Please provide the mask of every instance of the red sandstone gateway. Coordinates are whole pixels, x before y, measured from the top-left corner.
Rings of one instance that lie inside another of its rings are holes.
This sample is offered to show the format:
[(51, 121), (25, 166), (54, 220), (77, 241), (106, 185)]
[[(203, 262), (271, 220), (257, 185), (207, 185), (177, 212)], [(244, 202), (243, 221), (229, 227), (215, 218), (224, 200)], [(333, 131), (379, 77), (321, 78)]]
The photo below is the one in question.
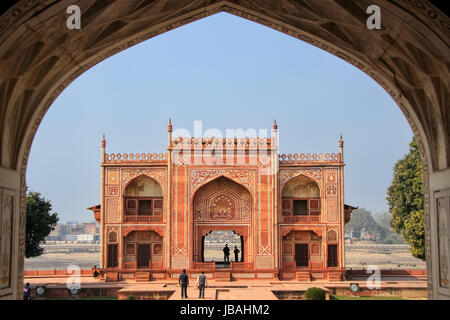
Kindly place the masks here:
[[(166, 154), (105, 154), (106, 140), (102, 140), (101, 204), (90, 208), (101, 225), (101, 268), (106, 280), (133, 279), (145, 281), (170, 277), (186, 268), (192, 278), (202, 271), (210, 278), (219, 280), (246, 279), (296, 279), (300, 281), (316, 279), (342, 280), (344, 275), (344, 224), (349, 221), (353, 207), (344, 205), (343, 156), (343, 140), (339, 140), (339, 153), (278, 155), (278, 126), (274, 123), (271, 138), (172, 138), (172, 124), (168, 124), (168, 148)], [(232, 262), (224, 268), (216, 268), (215, 262), (204, 262), (204, 239), (211, 231), (232, 231), (242, 239), (241, 262)]]

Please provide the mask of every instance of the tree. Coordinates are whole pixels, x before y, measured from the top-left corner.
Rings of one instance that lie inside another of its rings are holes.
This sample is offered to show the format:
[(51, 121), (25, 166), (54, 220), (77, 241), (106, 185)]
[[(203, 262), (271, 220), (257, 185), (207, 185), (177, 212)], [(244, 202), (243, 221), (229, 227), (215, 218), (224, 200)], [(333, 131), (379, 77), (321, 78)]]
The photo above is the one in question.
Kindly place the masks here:
[(381, 242), (385, 244), (403, 244), (405, 243), (404, 239), (393, 230), (391, 225), (392, 217), (391, 213), (389, 212), (383, 212), (375, 215), (374, 218), (380, 229), (381, 237)]
[(43, 250), (40, 245), (57, 224), (58, 220), (57, 213), (50, 214), (52, 207), (51, 202), (40, 196), (41, 193), (29, 191), (26, 200), (27, 205), (26, 212), (26, 243), (25, 256), (28, 258), (38, 256), (42, 254)]
[(351, 217), (350, 222), (344, 227), (348, 230), (359, 232), (363, 229), (368, 232), (376, 232), (377, 230), (377, 224), (372, 216), (371, 212), (364, 208), (360, 208), (353, 211)]
[(410, 144), (410, 150), (405, 156), (396, 163), (393, 169), (393, 180), (387, 191), (388, 196), (387, 199), (392, 218), (391, 225), (396, 232), (401, 235), (411, 246), (411, 252), (414, 257), (425, 260), (425, 234), (424, 219), (423, 196), (423, 183), (422, 166), (419, 152), (417, 144), (414, 137)]

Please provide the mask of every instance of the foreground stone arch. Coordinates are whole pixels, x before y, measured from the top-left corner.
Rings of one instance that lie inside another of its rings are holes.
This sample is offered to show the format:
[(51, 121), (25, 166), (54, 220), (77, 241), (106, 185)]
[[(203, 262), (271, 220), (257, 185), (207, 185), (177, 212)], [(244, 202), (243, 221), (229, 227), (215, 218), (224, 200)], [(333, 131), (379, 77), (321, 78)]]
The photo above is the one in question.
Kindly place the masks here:
[[(426, 0), (306, 0), (300, 1), (278, 0), (209, 0), (105, 1), (81, 0), (76, 3), (82, 11), (81, 30), (68, 30), (65, 26), (67, 16), (66, 9), (73, 1), (21, 0), (0, 15), (0, 160), (1, 224), (6, 227), (1, 239), (0, 298), (20, 298), (22, 285), (25, 238), (25, 178), (28, 156), (34, 135), (46, 111), (62, 90), (81, 74), (100, 61), (135, 44), (182, 25), (222, 11), (228, 12), (270, 27), (319, 47), (345, 60), (365, 72), (386, 89), (402, 110), (418, 140), (424, 167), (428, 285), (430, 298), (450, 298), (450, 282), (444, 268), (450, 264), (448, 240), (450, 188), (450, 139), (449, 82), (449, 18)], [(367, 30), (366, 25), (366, 7), (375, 4), (381, 7), (382, 30)]]

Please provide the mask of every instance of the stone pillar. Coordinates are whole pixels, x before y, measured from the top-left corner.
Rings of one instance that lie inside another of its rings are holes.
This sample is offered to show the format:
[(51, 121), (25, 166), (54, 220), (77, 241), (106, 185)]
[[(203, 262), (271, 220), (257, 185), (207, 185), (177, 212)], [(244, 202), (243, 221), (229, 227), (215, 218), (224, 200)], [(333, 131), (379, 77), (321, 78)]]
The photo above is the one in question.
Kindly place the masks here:
[(171, 268), (171, 231), (172, 221), (171, 217), (172, 207), (172, 194), (171, 196), (172, 188), (172, 128), (171, 119), (169, 119), (168, 130), (168, 142), (166, 158), (167, 164), (167, 188), (165, 191), (165, 197), (163, 201), (165, 207), (164, 214), (164, 220), (166, 224), (163, 242), (164, 248), (164, 268)]
[[(100, 212), (100, 263), (100, 269), (105, 268), (105, 234), (104, 230), (105, 220), (105, 203), (104, 199), (105, 179), (105, 167), (101, 165), (101, 184), (100, 199), (101, 203)], [(105, 163), (105, 159), (106, 143), (105, 136), (103, 136), (101, 144), (102, 152), (101, 164)]]
[[(338, 236), (338, 240), (339, 245), (338, 252), (338, 265), (340, 269), (345, 269), (345, 208), (344, 185), (344, 166), (340, 166), (338, 170), (339, 188), (339, 217), (340, 233)], [(341, 156), (341, 160), (344, 165), (344, 142), (341, 133), (339, 143), (339, 152)]]
[[(427, 257), (429, 298), (436, 299), (450, 299), (450, 239), (449, 235), (450, 223), (450, 168), (429, 174), (429, 194), (425, 194), (425, 204), (429, 202), (429, 216), (426, 225), (428, 225), (426, 240), (430, 245), (430, 250), (426, 253), (431, 255)], [(426, 183), (426, 177), (425, 170), (428, 168), (424, 168), (424, 183)], [(428, 189), (424, 186), (425, 193)]]
[[(21, 191), (21, 177), (20, 172), (2, 167), (0, 167), (0, 299), (17, 299), (21, 297), (22, 293), (23, 282), (25, 239), (25, 226), (26, 220), (25, 199), (24, 188)], [(21, 201), (23, 205), (21, 208)]]
[(279, 175), (278, 142), (279, 138), (278, 131), (278, 126), (275, 119), (272, 128), (272, 134), (271, 157), (271, 172), (272, 176), (273, 196), (273, 213), (272, 211), (273, 219), (272, 230), (275, 232), (272, 238), (274, 242), (273, 245), (274, 250), (273, 254), (275, 258), (274, 261), (274, 268), (281, 269), (281, 249), (282, 245), (279, 241), (278, 231), (279, 232), (278, 226), (279, 208), (279, 199), (281, 199), (281, 190), (279, 190)]

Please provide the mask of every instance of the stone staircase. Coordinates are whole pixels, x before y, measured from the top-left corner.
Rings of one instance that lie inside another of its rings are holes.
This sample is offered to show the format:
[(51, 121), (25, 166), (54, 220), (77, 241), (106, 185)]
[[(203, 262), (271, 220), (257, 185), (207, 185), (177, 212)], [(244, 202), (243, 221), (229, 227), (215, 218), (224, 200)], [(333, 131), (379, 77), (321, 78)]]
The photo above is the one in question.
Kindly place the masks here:
[(150, 281), (151, 277), (150, 276), (150, 272), (136, 272), (135, 277), (135, 281), (138, 282), (146, 282)]
[(297, 281), (303, 282), (307, 282), (311, 281), (311, 277), (309, 272), (307, 271), (298, 271), (300, 272), (296, 272), (296, 277)]
[(215, 275), (215, 280), (218, 281), (231, 281), (231, 272), (227, 271), (223, 272), (217, 272), (216, 270)]
[(328, 280), (330, 281), (334, 281), (332, 282), (336, 281), (337, 282), (341, 281), (341, 273), (339, 272), (329, 272), (328, 275)]

